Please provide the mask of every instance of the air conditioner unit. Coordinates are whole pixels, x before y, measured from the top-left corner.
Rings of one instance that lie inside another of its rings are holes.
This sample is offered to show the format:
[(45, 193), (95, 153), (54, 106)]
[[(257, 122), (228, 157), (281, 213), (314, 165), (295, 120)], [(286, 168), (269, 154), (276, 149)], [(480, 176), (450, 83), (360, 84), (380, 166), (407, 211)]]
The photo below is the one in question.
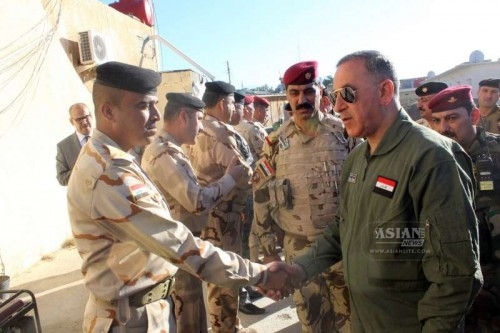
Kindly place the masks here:
[(96, 64), (100, 64), (106, 62), (108, 58), (108, 52), (105, 40), (103, 36), (90, 30), (87, 31), (79, 32), (79, 41), (78, 45), (79, 49), (80, 63), (84, 65), (96, 63)]

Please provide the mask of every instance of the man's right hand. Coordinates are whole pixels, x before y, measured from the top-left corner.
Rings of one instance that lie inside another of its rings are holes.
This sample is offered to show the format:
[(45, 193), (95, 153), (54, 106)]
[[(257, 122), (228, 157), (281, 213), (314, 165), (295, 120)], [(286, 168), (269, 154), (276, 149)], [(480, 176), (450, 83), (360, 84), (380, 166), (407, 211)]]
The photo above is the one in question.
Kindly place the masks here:
[(234, 156), (233, 157), (230, 162), (226, 169), (225, 173), (231, 176), (235, 181), (237, 183), (238, 181), (246, 172), (245, 166), (241, 164), (238, 158), (239, 157)]

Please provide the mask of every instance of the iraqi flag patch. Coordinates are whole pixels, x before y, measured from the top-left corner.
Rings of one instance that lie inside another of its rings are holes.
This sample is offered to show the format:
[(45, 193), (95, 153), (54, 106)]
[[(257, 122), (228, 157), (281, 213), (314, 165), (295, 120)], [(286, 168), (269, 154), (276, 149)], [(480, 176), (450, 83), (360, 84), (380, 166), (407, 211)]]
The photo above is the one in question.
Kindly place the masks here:
[(378, 176), (377, 179), (373, 192), (380, 194), (389, 198), (392, 198), (397, 186), (397, 181), (382, 176)]
[(141, 183), (130, 186), (129, 189), (130, 189), (133, 201), (136, 202), (141, 199), (149, 195), (149, 191), (146, 185)]

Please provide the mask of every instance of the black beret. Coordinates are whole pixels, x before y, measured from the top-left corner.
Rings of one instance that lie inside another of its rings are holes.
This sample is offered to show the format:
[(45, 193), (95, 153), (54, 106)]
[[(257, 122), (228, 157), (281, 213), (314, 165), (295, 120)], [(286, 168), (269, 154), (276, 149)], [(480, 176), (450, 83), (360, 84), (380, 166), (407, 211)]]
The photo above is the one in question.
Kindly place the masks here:
[(207, 82), (205, 83), (206, 89), (207, 92), (211, 92), (216, 93), (222, 95), (228, 95), (235, 92), (235, 87), (232, 85), (228, 83), (221, 81), (215, 81), (211, 82)]
[(447, 84), (443, 82), (431, 81), (432, 82), (427, 82), (417, 87), (415, 91), (415, 94), (420, 97), (425, 96), (432, 94), (436, 94), (445, 89), (449, 87), (448, 86)]
[(156, 88), (161, 82), (161, 75), (153, 70), (113, 61), (114, 62), (107, 62), (96, 67), (96, 71), (97, 75), (96, 82), (102, 85), (110, 87), (134, 92), (144, 94), (156, 94)]
[(489, 79), (485, 79), (479, 82), (479, 86), (486, 86), (496, 88), (500, 88), (500, 79), (495, 79), (491, 78)]
[(235, 103), (238, 104), (244, 104), (245, 99), (245, 95), (241, 94), (237, 92), (235, 92), (234, 95), (235, 99)]
[(172, 105), (172, 104), (176, 105), (183, 106), (199, 110), (203, 109), (205, 107), (205, 103), (201, 100), (198, 98), (187, 93), (178, 93), (172, 92), (166, 94), (167, 101), (167, 105)]

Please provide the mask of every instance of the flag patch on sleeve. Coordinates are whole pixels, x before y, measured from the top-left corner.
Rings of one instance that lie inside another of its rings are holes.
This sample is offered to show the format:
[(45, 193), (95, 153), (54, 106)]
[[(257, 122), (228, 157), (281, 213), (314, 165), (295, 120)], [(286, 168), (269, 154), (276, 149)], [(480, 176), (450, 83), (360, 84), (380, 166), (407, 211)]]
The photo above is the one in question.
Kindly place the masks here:
[(377, 179), (373, 192), (380, 194), (389, 198), (392, 198), (397, 186), (397, 181), (382, 176), (378, 176)]
[(146, 185), (144, 184), (138, 183), (140, 184), (136, 184), (129, 187), (133, 200), (136, 202), (142, 198), (143, 198), (149, 195), (149, 191)]

